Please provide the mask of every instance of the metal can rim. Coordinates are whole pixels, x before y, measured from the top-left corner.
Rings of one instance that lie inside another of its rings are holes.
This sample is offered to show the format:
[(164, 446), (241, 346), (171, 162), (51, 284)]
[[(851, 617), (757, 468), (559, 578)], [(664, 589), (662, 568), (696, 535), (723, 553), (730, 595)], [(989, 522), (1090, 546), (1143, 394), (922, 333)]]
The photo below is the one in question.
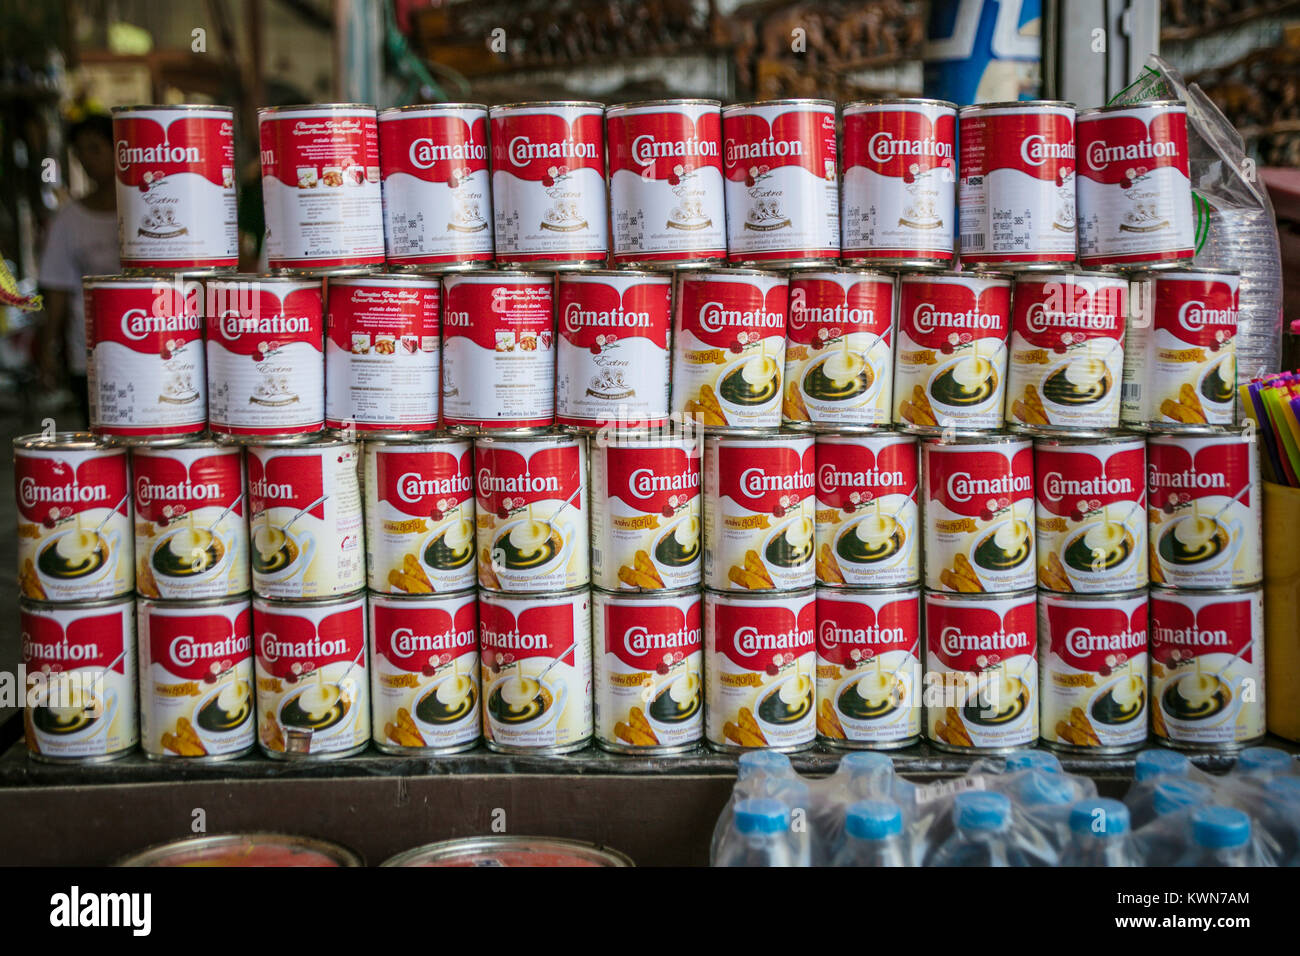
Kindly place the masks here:
[(687, 105), (695, 105), (722, 108), (722, 100), (703, 98), (666, 98), (664, 99), (645, 99), (621, 103), (605, 105), (606, 114), (636, 109), (658, 106)]
[(115, 116), (120, 113), (179, 111), (210, 111), (228, 114), (233, 118), (234, 112), (233, 108), (219, 104), (181, 103), (183, 104), (130, 104), (111, 107), (110, 114)]
[(1037, 599), (1038, 589), (1035, 585), (1030, 587), (1012, 591), (971, 593), (942, 591), (929, 588), (922, 588), (922, 596), (925, 601), (937, 600), (945, 603), (969, 601), (979, 603), (983, 603), (1000, 600), (1023, 600), (1027, 598)]
[(438, 600), (459, 600), (469, 596), (477, 599), (478, 588), (474, 585), (449, 591), (442, 591), (419, 594), (388, 592), (379, 591), (366, 587), (368, 601), (382, 600), (391, 600), (397, 604), (409, 604), (413, 605), (418, 602), (430, 602)]
[(20, 609), (38, 612), (66, 609), (67, 610), (92, 609), (131, 604), (133, 608), (136, 597), (135, 591), (131, 591), (112, 597), (73, 601), (54, 601), (35, 599), (20, 595), (19, 600)]
[(673, 278), (671, 272), (631, 268), (623, 268), (617, 269), (601, 268), (588, 270), (571, 270), (558, 273), (554, 276), (558, 283), (573, 281), (580, 282), (587, 278), (607, 278), (625, 276), (636, 278), (660, 280), (664, 283), (671, 283)]
[(416, 286), (441, 285), (441, 276), (418, 273), (401, 273), (379, 272), (362, 274), (348, 274), (336, 276), (325, 276), (327, 286), (342, 285), (364, 284), (368, 282), (377, 282), (389, 284), (400, 284)]
[(1023, 436), (1030, 438), (1035, 445), (1071, 447), (1082, 447), (1096, 445), (1117, 445), (1138, 443), (1145, 447), (1147, 437), (1141, 433), (1108, 429), (1101, 432), (1086, 434), (1082, 433), (1075, 435), (1060, 433)]
[(1141, 101), (1134, 103), (1124, 103), (1085, 108), (1077, 110), (1077, 115), (1081, 116), (1119, 112), (1150, 107), (1167, 108), (1180, 108), (1186, 112), (1186, 102), (1175, 98), (1164, 98), (1162, 99)]
[(270, 597), (257, 593), (255, 589), (252, 593), (252, 600), (255, 608), (259, 602), (268, 607), (281, 608), (311, 608), (354, 603), (359, 599), (363, 604), (368, 597), (367, 590), (364, 586), (360, 588), (343, 594), (324, 597), (301, 598)]
[(1104, 601), (1128, 600), (1140, 597), (1146, 599), (1149, 595), (1149, 587), (1140, 587), (1110, 591), (1086, 592), (1061, 592), (1039, 589), (1038, 596), (1040, 601), (1063, 603), (1094, 603)]
[(481, 587), (477, 588), (478, 600), (523, 600), (530, 601), (563, 599), (567, 601), (582, 596), (590, 597), (592, 587), (588, 583), (570, 588), (539, 591), (517, 591), (495, 590)]
[(892, 105), (920, 105), (940, 107), (957, 111), (960, 107), (954, 102), (938, 98), (922, 97), (899, 97), (893, 98), (886, 97), (882, 98), (859, 99), (847, 102), (841, 106), (841, 113), (847, 114), (849, 110), (859, 108)]
[(604, 103), (598, 101), (582, 100), (548, 100), (544, 101), (524, 101), (502, 104), (492, 105), (488, 107), (490, 115), (506, 111), (515, 111), (527, 108), (544, 108), (567, 107), (590, 108), (598, 109), (603, 112), (606, 107)]
[(513, 849), (542, 850), (549, 848), (564, 851), (589, 860), (599, 860), (612, 867), (631, 867), (635, 864), (626, 854), (608, 847), (584, 841), (554, 837), (533, 837), (505, 835), (451, 839), (418, 846), (399, 853), (382, 862), (379, 867), (403, 867), (412, 865), (415, 861), (452, 860), (472, 854)]
[(1241, 270), (1228, 268), (1180, 266), (1163, 269), (1145, 269), (1134, 272), (1129, 275), (1130, 280), (1139, 280), (1173, 278), (1180, 276), (1193, 276), (1203, 274), (1210, 275), (1241, 276)]
[(395, 107), (391, 107), (378, 110), (379, 118), (405, 113), (415, 113), (429, 111), (454, 110), (477, 110), (485, 113), (489, 110), (487, 104), (459, 102), (449, 102), (447, 103), (424, 103)]
[(295, 846), (333, 858), (345, 867), (361, 867), (364, 862), (360, 854), (346, 846), (317, 838), (272, 832), (255, 832), (246, 834), (232, 833), (183, 838), (152, 845), (122, 858), (115, 865), (119, 867), (135, 867), (150, 866), (156, 861), (187, 851), (226, 846), (238, 846), (246, 841), (255, 840), (282, 847), (291, 847)]
[(296, 104), (264, 107), (260, 107), (257, 111), (259, 118), (275, 114), (298, 112), (327, 111), (335, 112), (342, 111), (368, 111), (376, 114), (378, 110), (377, 105), (366, 103), (321, 103), (317, 104)]
[(1068, 108), (1078, 112), (1077, 104), (1069, 101), (1047, 100), (1029, 100), (1027, 101), (1003, 101), (975, 104), (959, 107), (959, 113), (966, 115), (986, 111), (1016, 108), (1021, 109), (1028, 108), (1035, 109), (1047, 107), (1062, 108)]
[(813, 278), (819, 275), (854, 275), (885, 279), (892, 282), (896, 275), (882, 269), (875, 269), (841, 265), (842, 266), (829, 266), (825, 268), (813, 268), (796, 270), (789, 276), (789, 281), (793, 283), (801, 279)]
[(832, 598), (840, 595), (849, 596), (890, 596), (914, 594), (919, 598), (923, 589), (919, 583), (908, 585), (897, 585), (886, 587), (881, 587), (858, 585), (829, 585), (819, 582), (815, 586), (816, 594), (819, 600), (823, 593)]
[(734, 112), (761, 107), (774, 106), (788, 106), (829, 107), (833, 113), (837, 110), (837, 101), (828, 99), (791, 97), (775, 99), (746, 101), (724, 105), (722, 109), (724, 115), (728, 112)]
[(743, 602), (755, 603), (783, 599), (797, 599), (816, 596), (816, 583), (801, 588), (785, 590), (739, 591), (724, 590), (705, 586), (700, 587), (701, 598), (711, 598), (715, 600), (734, 599)]
[(17, 436), (11, 441), (15, 450), (42, 451), (99, 451), (109, 454), (124, 454), (127, 450), (127, 446), (110, 445), (103, 442), (91, 431), (57, 431), (52, 434), (38, 433)]
[(578, 444), (581, 440), (585, 445), (585, 436), (569, 432), (552, 430), (538, 433), (533, 433), (505, 436), (488, 434), (473, 436), (471, 440), (476, 446), (480, 443), (492, 444), (497, 443), (519, 443), (557, 442), (563, 444)]
[(605, 600), (629, 600), (633, 602), (651, 602), (657, 599), (672, 598), (679, 598), (700, 595), (700, 586), (690, 586), (668, 589), (658, 589), (646, 591), (638, 590), (614, 590), (593, 585), (590, 588), (593, 603), (598, 598)]

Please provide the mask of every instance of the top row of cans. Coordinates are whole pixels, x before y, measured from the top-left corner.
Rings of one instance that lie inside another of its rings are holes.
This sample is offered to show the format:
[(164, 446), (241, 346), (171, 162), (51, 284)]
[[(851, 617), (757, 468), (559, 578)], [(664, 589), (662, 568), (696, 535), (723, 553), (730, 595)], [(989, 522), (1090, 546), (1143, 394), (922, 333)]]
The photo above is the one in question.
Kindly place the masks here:
[[(371, 106), (334, 104), (269, 108), (258, 111), (267, 254), (273, 270), (294, 273), (371, 269), (446, 271), (491, 266), (561, 269), (605, 266), (668, 268), (711, 263), (794, 268), (840, 261), (901, 268), (950, 268), (960, 245), (962, 264), (982, 268), (1057, 268), (1078, 261), (1085, 267), (1126, 269), (1176, 265), (1194, 255), (1193, 211), (1188, 170), (1186, 107), (1173, 100), (1078, 111), (1068, 102), (1029, 102), (958, 107), (938, 100), (907, 99), (854, 102), (839, 110), (832, 100), (798, 99), (730, 105), (708, 100), (668, 100), (616, 105), (570, 101), (506, 105), (438, 104), (377, 111)], [(238, 258), (232, 109), (212, 106), (140, 106), (113, 111), (122, 266), (129, 271), (219, 271), (236, 267)]]

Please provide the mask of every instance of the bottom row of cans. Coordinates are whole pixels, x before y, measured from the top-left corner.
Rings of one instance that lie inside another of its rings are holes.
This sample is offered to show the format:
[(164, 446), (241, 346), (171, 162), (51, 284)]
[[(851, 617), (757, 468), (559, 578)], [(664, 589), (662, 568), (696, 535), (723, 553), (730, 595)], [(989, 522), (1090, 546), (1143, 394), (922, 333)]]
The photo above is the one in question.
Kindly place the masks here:
[(408, 754), (452, 753), (484, 741), (491, 750), (560, 754), (596, 741), (609, 751), (652, 754), (688, 749), (704, 739), (717, 750), (800, 749), (818, 741), (835, 748), (897, 748), (925, 737), (942, 750), (992, 753), (1037, 743), (1089, 753), (1137, 749), (1149, 738), (1187, 749), (1233, 749), (1264, 734), (1262, 602), (1259, 588), (1204, 592), (1156, 590), (1102, 595), (1065, 595), (1031, 590), (1005, 595), (821, 588), (774, 594), (702, 592), (620, 593), (584, 589), (522, 596), (472, 591), (416, 598), (364, 593), (313, 603), (240, 598), (181, 603), (138, 598), (67, 606), (24, 601), (21, 612), (27, 745), (41, 759), (91, 761), (121, 756), (141, 742), (147, 756), (216, 760), (248, 752), (256, 741), (272, 757), (345, 757), (374, 743), (381, 751)]

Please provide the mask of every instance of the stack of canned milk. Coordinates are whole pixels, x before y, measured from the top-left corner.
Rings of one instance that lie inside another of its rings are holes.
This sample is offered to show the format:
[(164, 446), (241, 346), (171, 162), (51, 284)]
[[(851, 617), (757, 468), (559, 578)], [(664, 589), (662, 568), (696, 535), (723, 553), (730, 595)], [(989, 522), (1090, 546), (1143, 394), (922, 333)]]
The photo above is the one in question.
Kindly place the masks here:
[[(143, 107), (116, 114), (122, 260), (131, 275), (87, 280), (92, 436), (48, 435), (21, 441), (18, 456), (25, 662), (40, 698), (28, 712), (28, 745), (45, 758), (111, 756), (134, 746), (136, 675), (129, 589), (139, 592), (139, 694), (145, 753), (193, 759), (238, 755), (256, 739), (271, 756), (338, 757), (365, 748), (432, 754), (473, 747), (559, 753), (596, 741), (611, 750), (661, 754), (706, 741), (717, 749), (905, 746), (920, 737), (965, 752), (1033, 745), (1042, 726), (1048, 743), (1086, 749), (1139, 746), (1146, 736), (1148, 699), (1160, 701), (1156, 735), (1172, 744), (1234, 746), (1263, 732), (1258, 595), (1183, 591), (1258, 582), (1259, 536), (1253, 448), (1231, 433), (1235, 278), (1167, 269), (1193, 254), (1184, 109), (1170, 102), (1088, 112), (1041, 102), (966, 109), (919, 99), (851, 104), (798, 100), (725, 107), (706, 101), (410, 107), (311, 106), (261, 111), (261, 152), (271, 276), (235, 276), (232, 114), (218, 107)], [(1133, 425), (1184, 430), (1151, 439), (1151, 563), (1164, 586), (1154, 603), (1152, 682), (1147, 684), (1147, 528), (1142, 437), (1114, 434), (1122, 411)], [(74, 673), (109, 673), (80, 695), (55, 695)], [(960, 205), (963, 271), (955, 271), (953, 217)], [(1107, 271), (1076, 271), (1075, 196), (1082, 263)]]

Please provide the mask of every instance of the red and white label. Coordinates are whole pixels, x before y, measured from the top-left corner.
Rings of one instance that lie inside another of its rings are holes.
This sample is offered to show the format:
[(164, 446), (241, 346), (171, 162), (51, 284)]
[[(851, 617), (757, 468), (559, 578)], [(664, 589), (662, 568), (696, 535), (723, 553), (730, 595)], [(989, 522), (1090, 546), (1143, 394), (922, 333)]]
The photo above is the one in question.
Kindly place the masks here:
[(128, 599), (106, 606), (19, 606), (21, 663), (26, 673), (24, 723), (27, 746), (33, 755), (56, 760), (112, 756), (132, 749), (138, 743), (136, 642), (132, 602)]
[(920, 656), (920, 592), (835, 591), (819, 589), (817, 596), (817, 687), (819, 736), (833, 746), (864, 743), (900, 746), (918, 737), (922, 726), (922, 676)]
[(871, 260), (931, 260), (945, 264), (954, 258), (957, 112), (952, 106), (935, 102), (901, 101), (846, 106), (843, 111), (843, 200), (842, 245), (844, 258)]
[(494, 252), (488, 159), (489, 153), (487, 110), (482, 107), (462, 105), (431, 106), (383, 111), (378, 116), (382, 181), (384, 231), (389, 266), (430, 266), (491, 261)]
[(700, 583), (702, 533), (699, 448), (691, 441), (667, 439), (652, 442), (596, 442), (591, 451), (592, 512), (591, 516), (592, 584), (607, 590), (652, 590), (694, 587)]
[(414, 599), (372, 595), (369, 600), (373, 726), (376, 743), (385, 750), (458, 750), (474, 744), (480, 736), (480, 680), (477, 599), (472, 591), (458, 594)]
[(894, 382), (894, 421), (905, 428), (936, 433), (947, 425), (959, 430), (1001, 428), (1006, 387), (1007, 345), (1011, 322), (1010, 280), (966, 274), (933, 275), (913, 274), (900, 279), (898, 332)]
[(370, 108), (325, 105), (284, 110), (263, 110), (258, 114), (264, 206), (266, 215), (266, 248), (271, 268), (310, 269), (379, 265), (384, 263), (384, 234), (376, 111)]
[(722, 590), (790, 590), (811, 586), (815, 580), (815, 456), (813, 439), (788, 436), (776, 440), (710, 439), (705, 446), (702, 468), (705, 495), (704, 554), (703, 580), (706, 587)]
[(596, 735), (600, 741), (617, 749), (653, 749), (685, 746), (697, 742), (703, 734), (704, 706), (701, 600), (698, 592), (645, 599), (596, 591), (593, 600), (593, 626)]
[(475, 451), (477, 531), (480, 587), (505, 591), (542, 591), (568, 589), (589, 583), (587, 477), (585, 440), (557, 435), (534, 441), (490, 439), (478, 442)]
[(581, 746), (593, 733), (591, 611), (586, 591), (573, 595), (540, 599), (481, 593), (479, 600), (479, 643), (482, 666), (484, 735), (492, 747), (507, 750), (543, 750)]
[(728, 229), (728, 258), (732, 263), (840, 258), (840, 239), (836, 123), (836, 109), (833, 103), (810, 100), (729, 106), (723, 112), (723, 153)]
[(368, 585), (373, 592), (416, 594), (452, 592), (471, 588), (476, 584), (474, 486), (471, 445), (468, 440), (433, 440), (408, 443), (366, 443), (364, 453), (365, 533)]
[(604, 109), (599, 104), (557, 103), (491, 108), (492, 188), (497, 263), (516, 263), (604, 261), (608, 253), (607, 206), (605, 172)]
[(1145, 590), (1129, 595), (1083, 601), (1066, 595), (1042, 593), (1039, 599), (1039, 629), (1042, 690), (1041, 725), (1043, 740), (1073, 748), (1135, 747), (1148, 740), (1148, 600)]
[(115, 111), (113, 128), (121, 266), (130, 269), (199, 269), (238, 266), (233, 110), (217, 107), (172, 109), (154, 107)]
[(255, 598), (253, 604), (253, 631), (259, 740), (263, 750), (273, 755), (299, 757), (351, 751), (369, 742), (371, 729), (370, 684), (368, 673), (366, 599), (364, 594), (339, 601), (313, 605), (296, 605)]
[(444, 422), (449, 425), (494, 429), (545, 427), (554, 424), (555, 326), (553, 285), (550, 277), (502, 274), (448, 275), (444, 281), (442, 408)]
[(358, 478), (359, 446), (339, 442), (291, 447), (253, 446), (247, 455), (253, 589), (260, 596), (298, 600), (346, 594), (365, 587), (362, 511)]
[(213, 433), (252, 437), (315, 433), (323, 427), (325, 410), (324, 319), (320, 280), (252, 280), (208, 283), (207, 352), (209, 427)]
[(247, 513), (244, 504), (244, 465), (241, 450), (209, 444), (157, 449), (136, 448), (132, 454), (133, 493), (135, 510), (136, 591), (140, 596), (182, 600), (230, 596), (247, 592), (250, 586)]
[(1265, 733), (1263, 593), (1258, 589), (1243, 593), (1224, 594), (1153, 591), (1150, 598), (1153, 729), (1155, 736), (1175, 745), (1196, 747), (1251, 742)]
[(1034, 592), (1023, 595), (987, 598), (926, 595), (924, 616), (926, 641), (925, 684), (943, 695), (935, 704), (927, 697), (927, 737), (954, 749), (999, 749), (1033, 744), (1039, 736), (1039, 696), (1037, 648), (1037, 606)]
[(1148, 582), (1146, 496), (1146, 445), (1141, 437), (1120, 442), (1039, 443), (1034, 449), (1038, 580), (1040, 588), (1060, 592), (1116, 592), (1145, 587)]
[(247, 596), (216, 605), (179, 606), (138, 599), (136, 604), (140, 642), (140, 729), (142, 748), (153, 757), (194, 758), (234, 755), (252, 748), (255, 738), (255, 686), (252, 641), (252, 612)]
[(768, 273), (679, 272), (674, 320), (672, 413), (695, 420), (706, 428), (744, 427), (774, 428), (780, 425), (789, 286), (785, 277)]
[(916, 584), (920, 573), (919, 462), (916, 439), (895, 434), (872, 435), (819, 435), (816, 441), (816, 570), (819, 583), (834, 586), (890, 586)]
[(1034, 453), (1029, 441), (945, 444), (931, 440), (922, 445), (925, 495), (925, 586), (933, 590), (1007, 592), (1033, 587), (1036, 582), (1034, 516)]
[(19, 520), (17, 540), (19, 591), (26, 598), (54, 601), (86, 601), (114, 597), (129, 592), (134, 584), (132, 514), (126, 450), (121, 449), (15, 448), (15, 489)]
[(621, 265), (721, 259), (726, 255), (726, 219), (723, 189), (720, 106), (713, 101), (664, 101), (639, 105), (609, 107), (606, 116), (609, 157), (614, 262)]
[(816, 643), (817, 609), (812, 589), (800, 593), (748, 599), (705, 591), (704, 600), (706, 675), (706, 737), (711, 744), (726, 748), (755, 748), (798, 749), (811, 743), (816, 737), (815, 708)]
[(1217, 588), (1245, 586), (1259, 583), (1263, 578), (1260, 488), (1257, 451), (1252, 437), (1233, 434), (1210, 436), (1152, 436), (1148, 442), (1148, 492), (1151, 575), (1153, 583), (1174, 587)]
[(831, 271), (794, 274), (790, 279), (787, 327), (785, 382), (782, 410), (784, 422), (830, 425), (887, 425), (890, 421), (893, 384), (893, 349), (894, 285), (892, 277), (870, 273)]
[(561, 275), (558, 281), (557, 323), (559, 337), (556, 382), (556, 419), (559, 424), (586, 426), (645, 427), (665, 424), (669, 413), (669, 338), (672, 321), (672, 278), (667, 275), (601, 273)]
[(1193, 258), (1195, 251), (1195, 226), (1190, 181), (1186, 105), (1162, 103), (1102, 110), (1079, 116), (1077, 131), (1079, 158), (1078, 204), (1079, 210), (1079, 259), (1085, 266), (1133, 264)]
[(1046, 275), (1022, 275), (1015, 282), (1008, 370), (1006, 419), (1009, 423), (1038, 428), (1112, 429), (1118, 427), (1123, 370), (1129, 284), (1126, 278), (1062, 273)]
[(961, 258), (964, 263), (1001, 263), (1074, 262), (1076, 250), (1075, 185), (1076, 175), (1075, 108), (1068, 105), (1029, 104), (988, 109), (976, 106), (962, 112), (959, 124), (960, 157), (959, 212), (961, 223)]
[(437, 279), (400, 276), (342, 277), (328, 281), (326, 357), (326, 427), (340, 429), (355, 426), (357, 431), (429, 431), (438, 424), (440, 365), (440, 285)]
[(85, 311), (90, 358), (87, 369), (91, 424), (95, 433), (115, 437), (172, 437), (201, 434), (207, 423), (207, 386), (203, 340), (203, 301), (197, 284), (188, 292), (180, 282), (174, 286), (165, 279), (117, 279), (88, 281), (85, 288)]
[(1132, 322), (1125, 348), (1123, 419), (1126, 423), (1158, 423), (1164, 427), (1190, 427), (1233, 424), (1237, 394), (1236, 338), (1239, 316), (1239, 276), (1232, 273), (1179, 271), (1158, 273), (1135, 285), (1148, 323)]

